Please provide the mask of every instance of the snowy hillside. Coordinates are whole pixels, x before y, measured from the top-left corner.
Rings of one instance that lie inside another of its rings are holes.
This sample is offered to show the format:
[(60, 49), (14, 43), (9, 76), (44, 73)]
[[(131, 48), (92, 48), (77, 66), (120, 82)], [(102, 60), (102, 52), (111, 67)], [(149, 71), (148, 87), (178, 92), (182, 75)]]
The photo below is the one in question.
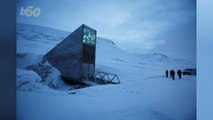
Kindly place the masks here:
[(179, 69), (192, 68), (196, 67), (196, 64), (189, 61), (181, 60), (176, 60), (159, 53), (141, 54), (132, 54), (122, 50), (112, 41), (104, 38), (97, 38), (96, 51), (96, 70), (99, 70), (117, 74), (121, 80), (121, 84), (113, 85), (99, 85), (78, 89), (70, 89), (73, 87), (63, 83), (60, 78), (60, 72), (54, 68), (47, 62), (43, 61), (43, 56), (56, 45), (63, 40), (66, 36), (70, 34), (69, 32), (62, 31), (41, 27), (22, 24), (17, 24), (17, 120), (44, 120), (48, 119), (55, 120), (109, 120), (192, 120), (196, 119), (196, 76), (184, 76), (180, 81), (176, 75), (176, 80), (172, 80), (169, 78), (165, 78), (164, 73), (166, 69)]

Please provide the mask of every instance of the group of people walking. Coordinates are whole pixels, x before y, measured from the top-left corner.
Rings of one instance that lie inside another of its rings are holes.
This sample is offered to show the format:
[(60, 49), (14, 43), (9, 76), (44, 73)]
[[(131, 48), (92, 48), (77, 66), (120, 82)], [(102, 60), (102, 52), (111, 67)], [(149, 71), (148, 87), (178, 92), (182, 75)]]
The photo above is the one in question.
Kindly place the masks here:
[[(170, 73), (170, 79), (171, 77), (174, 81), (175, 79), (175, 72), (172, 68), (172, 70), (170, 70), (170, 72), (167, 70), (166, 71), (166, 76), (168, 79), (169, 73)], [(182, 73), (183, 72), (179, 69), (177, 72), (177, 74), (179, 78), (180, 79), (181, 79)]]

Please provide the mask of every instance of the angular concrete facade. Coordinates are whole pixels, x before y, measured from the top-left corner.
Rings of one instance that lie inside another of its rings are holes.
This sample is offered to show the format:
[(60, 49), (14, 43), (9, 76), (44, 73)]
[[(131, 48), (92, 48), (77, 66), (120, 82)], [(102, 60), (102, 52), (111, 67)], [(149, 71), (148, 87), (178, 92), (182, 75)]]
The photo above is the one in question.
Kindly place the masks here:
[(96, 30), (93, 29), (83, 24), (73, 32), (61, 42), (46, 54), (45, 57), (49, 63), (53, 65), (56, 68), (62, 73), (62, 77), (71, 79), (79, 81), (83, 80), (85, 78), (85, 74), (89, 73), (94, 74), (95, 72), (95, 60), (96, 40)]

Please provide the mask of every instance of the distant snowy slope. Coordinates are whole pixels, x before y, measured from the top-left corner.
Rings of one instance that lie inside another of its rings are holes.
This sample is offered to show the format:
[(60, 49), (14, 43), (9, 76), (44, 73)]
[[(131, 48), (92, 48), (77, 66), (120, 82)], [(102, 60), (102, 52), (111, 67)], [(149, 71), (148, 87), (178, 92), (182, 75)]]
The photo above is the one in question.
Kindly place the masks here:
[(61, 41), (68, 35), (70, 34), (70, 33), (53, 29), (42, 27), (35, 26), (31, 25), (23, 24), (17, 24), (17, 53), (30, 53), (43, 54), (43, 55), (53, 48), (56, 45)]

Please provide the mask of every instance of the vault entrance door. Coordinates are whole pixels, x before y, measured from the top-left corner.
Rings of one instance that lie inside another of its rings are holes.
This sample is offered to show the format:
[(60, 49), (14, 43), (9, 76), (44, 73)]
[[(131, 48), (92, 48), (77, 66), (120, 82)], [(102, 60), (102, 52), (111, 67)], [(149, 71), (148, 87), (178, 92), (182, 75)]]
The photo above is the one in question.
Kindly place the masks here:
[(83, 63), (82, 66), (82, 71), (85, 79), (86, 75), (88, 77), (92, 77), (95, 72), (94, 64), (87, 63)]

